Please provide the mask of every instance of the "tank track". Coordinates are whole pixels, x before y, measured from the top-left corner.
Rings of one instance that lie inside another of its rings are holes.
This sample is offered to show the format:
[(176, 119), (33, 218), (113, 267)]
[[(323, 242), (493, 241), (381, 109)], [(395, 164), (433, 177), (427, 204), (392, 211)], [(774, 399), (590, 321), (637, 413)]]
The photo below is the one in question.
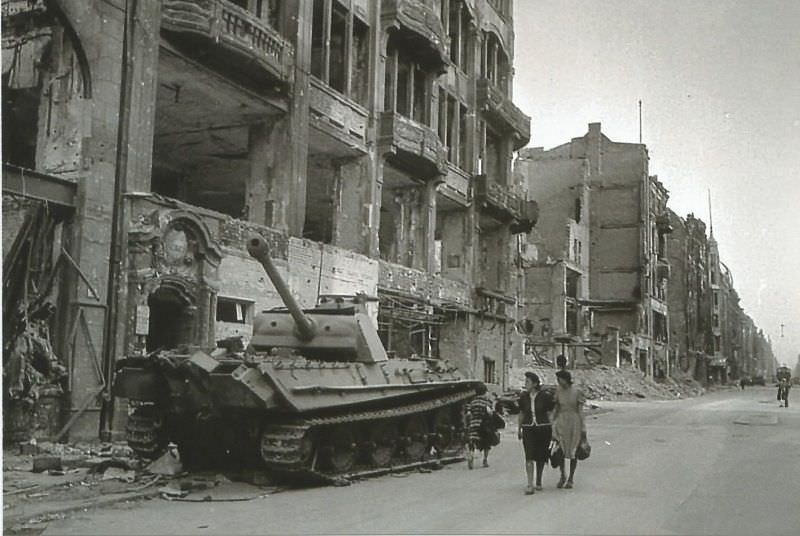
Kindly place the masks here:
[(147, 459), (153, 459), (163, 452), (166, 447), (167, 443), (163, 428), (163, 420), (156, 415), (152, 415), (153, 411), (148, 411), (147, 408), (138, 408), (133, 413), (128, 416), (126, 431), (126, 440), (128, 445), (139, 457)]
[(323, 471), (316, 468), (317, 457), (316, 446), (309, 445), (306, 439), (315, 430), (338, 425), (371, 421), (378, 421), (423, 413), (455, 405), (474, 396), (474, 392), (468, 392), (453, 394), (426, 401), (392, 408), (326, 417), (305, 419), (281, 424), (267, 424), (262, 431), (260, 446), (261, 457), (271, 472), (292, 480), (304, 480), (321, 481), (336, 484), (359, 478), (417, 467), (447, 463), (463, 460), (463, 441), (455, 437), (450, 447), (438, 452), (435, 458), (379, 467), (371, 466), (359, 466), (355, 470), (342, 473)]

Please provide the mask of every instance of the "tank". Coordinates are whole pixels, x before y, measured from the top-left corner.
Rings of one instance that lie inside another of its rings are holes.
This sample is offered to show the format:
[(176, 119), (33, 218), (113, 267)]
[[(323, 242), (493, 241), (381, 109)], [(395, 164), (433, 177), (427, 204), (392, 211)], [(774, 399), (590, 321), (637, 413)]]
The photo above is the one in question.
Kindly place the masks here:
[(252, 236), (246, 245), (250, 255), (260, 262), (286, 306), (259, 313), (254, 319), (252, 339), (246, 349), (232, 345), (215, 349), (186, 347), (140, 356), (130, 356), (117, 363), (113, 394), (128, 400), (127, 441), (135, 452), (150, 459), (161, 453), (169, 442), (177, 444), (181, 459), (192, 469), (219, 462), (265, 467), (279, 476), (338, 478), (461, 458), (465, 440), (464, 411), (466, 402), (475, 395), (479, 381), (465, 377), (445, 360), (415, 359), (390, 359), (366, 310), (367, 296), (323, 296), (315, 308), (302, 310), (272, 262), (266, 242), (259, 236)]

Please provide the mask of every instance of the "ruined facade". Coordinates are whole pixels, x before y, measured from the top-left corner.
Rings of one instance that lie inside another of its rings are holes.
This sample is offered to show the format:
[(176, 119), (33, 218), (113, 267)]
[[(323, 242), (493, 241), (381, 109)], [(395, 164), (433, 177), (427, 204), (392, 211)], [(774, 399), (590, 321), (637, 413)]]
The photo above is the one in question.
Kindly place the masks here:
[(674, 364), (693, 378), (703, 383), (724, 383), (741, 379), (770, 378), (775, 374), (776, 362), (770, 343), (743, 309), (730, 271), (720, 259), (718, 244), (711, 228), (707, 236), (705, 223), (691, 213), (684, 219), (669, 210), (669, 219), (673, 230), (668, 239), (668, 256), (672, 272), (669, 282), (668, 302), (670, 314), (669, 319), (671, 332), (670, 349)]
[(669, 217), (673, 231), (668, 238), (668, 257), (672, 271), (669, 282), (668, 303), (670, 314), (671, 349), (674, 357), (673, 364), (698, 381), (705, 381), (707, 377), (707, 361), (711, 338), (711, 294), (708, 267), (708, 242), (705, 223), (690, 213), (685, 219), (670, 210)]
[[(516, 264), (517, 234), (531, 230), (538, 211), (511, 174), (512, 154), (530, 139), (530, 120), (511, 101), (514, 32), (511, 1), (490, 0), (235, 0), (89, 1), (85, 2), (8, 0), (3, 3), (4, 174), (4, 213), (18, 199), (31, 197), (65, 207), (59, 244), (74, 262), (62, 271), (56, 299), (61, 320), (52, 324), (55, 354), (69, 366), (62, 419), (75, 437), (109, 433), (124, 425), (124, 407), (109, 395), (115, 361), (127, 354), (184, 344), (212, 345), (223, 337), (251, 335), (253, 315), (279, 303), (270, 282), (243, 249), (248, 232), (264, 235), (299, 301), (310, 307), (320, 295), (362, 292), (377, 298), (372, 312), (390, 355), (445, 357), (467, 372), (500, 387), (511, 355), (522, 350), (516, 328), (520, 270)], [(17, 231), (4, 225), (4, 247)]]
[(586, 347), (578, 344), (593, 335), (587, 302), (589, 298), (589, 268), (591, 191), (588, 159), (584, 158), (571, 158), (559, 153), (546, 152), (539, 148), (529, 148), (521, 150), (515, 165), (515, 171), (519, 181), (526, 185), (528, 195), (537, 199), (540, 209), (538, 224), (522, 239), (520, 261), (525, 274), (524, 291), (525, 318), (522, 325), (526, 334), (529, 355), (553, 363), (561, 353), (572, 363), (582, 358)]
[(551, 316), (551, 329), (577, 338), (589, 334), (619, 337), (612, 362), (633, 364), (651, 376), (664, 377), (669, 370), (668, 347), (669, 328), (665, 284), (670, 275), (665, 236), (671, 231), (666, 214), (667, 191), (657, 178), (649, 175), (647, 151), (645, 145), (614, 142), (602, 134), (600, 123), (592, 123), (586, 135), (549, 150), (527, 149), (517, 163), (517, 173), (530, 192), (542, 205), (542, 221), (526, 240), (538, 253), (538, 259), (531, 262), (526, 297), (532, 322), (543, 322), (540, 303), (559, 304)]

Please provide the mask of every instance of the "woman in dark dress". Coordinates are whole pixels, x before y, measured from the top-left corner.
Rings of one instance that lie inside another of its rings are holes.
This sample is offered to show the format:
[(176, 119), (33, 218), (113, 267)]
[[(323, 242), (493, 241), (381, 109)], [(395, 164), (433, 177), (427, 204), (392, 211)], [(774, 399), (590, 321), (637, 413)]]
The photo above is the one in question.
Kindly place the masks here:
[(529, 371), (525, 373), (525, 391), (520, 395), (519, 404), (520, 410), (518, 436), (523, 442), (526, 463), (527, 485), (525, 493), (529, 495), (534, 494), (534, 466), (536, 471), (536, 489), (541, 490), (542, 473), (549, 457), (549, 447), (552, 437), (552, 430), (550, 413), (554, 408), (554, 399), (549, 393), (541, 389), (541, 382), (537, 374)]

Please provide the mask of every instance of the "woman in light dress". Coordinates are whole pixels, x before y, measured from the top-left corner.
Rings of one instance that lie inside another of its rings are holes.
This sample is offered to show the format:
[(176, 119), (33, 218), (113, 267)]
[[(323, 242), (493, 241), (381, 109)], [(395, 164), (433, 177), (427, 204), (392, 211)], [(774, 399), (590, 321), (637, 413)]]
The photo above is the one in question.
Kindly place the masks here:
[(585, 436), (585, 425), (582, 410), (585, 400), (583, 393), (572, 385), (572, 376), (567, 370), (561, 370), (556, 373), (558, 386), (556, 390), (553, 424), (553, 437), (558, 443), (564, 454), (564, 458), (570, 460), (569, 477), (567, 478), (565, 470), (565, 462), (560, 465), (561, 477), (556, 487), (571, 489), (574, 484), (574, 476), (577, 465), (576, 450)]

